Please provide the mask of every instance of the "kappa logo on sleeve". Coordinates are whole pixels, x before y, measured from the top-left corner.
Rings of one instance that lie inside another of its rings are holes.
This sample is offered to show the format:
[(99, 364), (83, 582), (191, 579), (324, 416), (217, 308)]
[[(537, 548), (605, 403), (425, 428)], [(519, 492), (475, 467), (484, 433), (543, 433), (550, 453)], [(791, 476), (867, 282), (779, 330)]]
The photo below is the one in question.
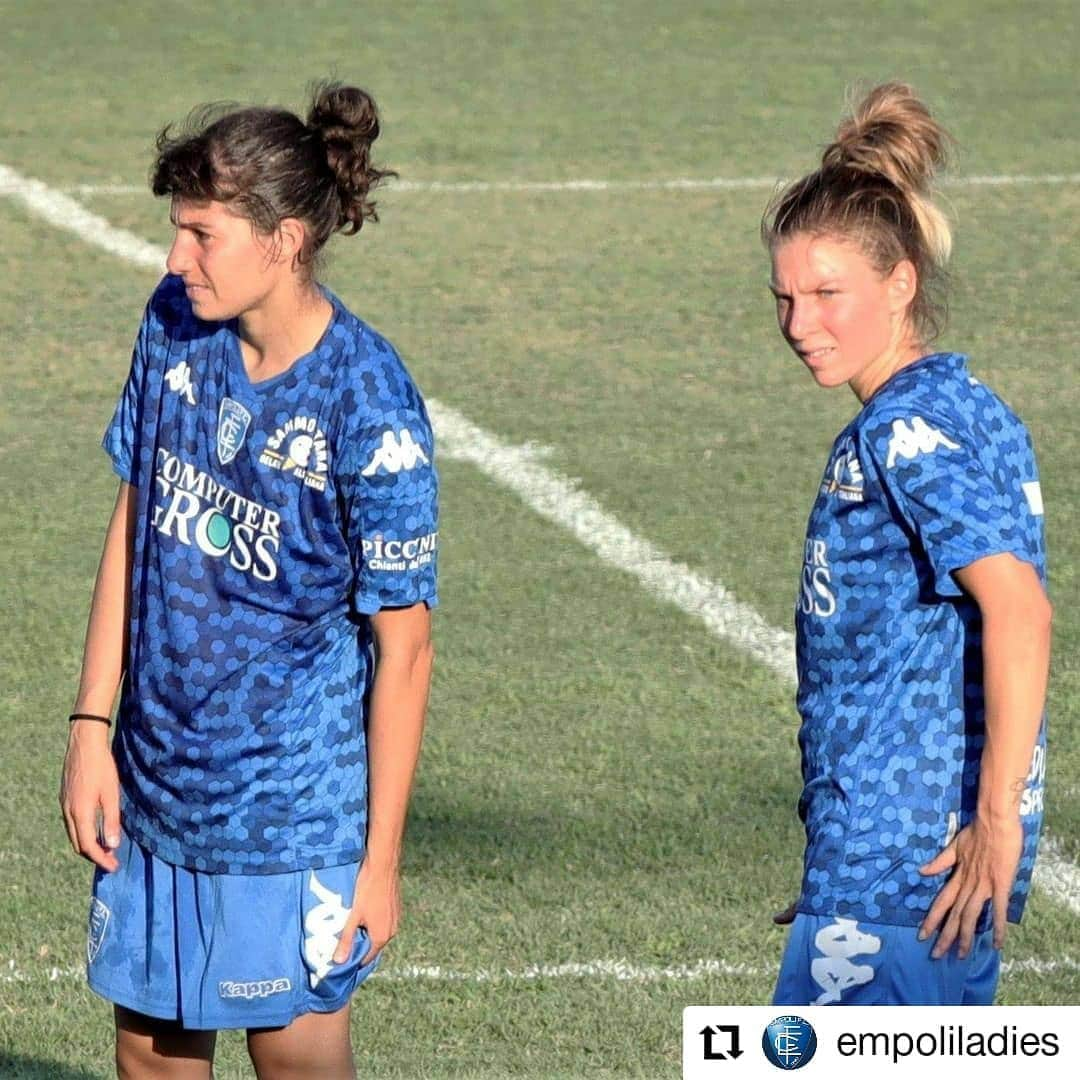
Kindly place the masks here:
[(948, 438), (939, 430), (930, 426), (920, 416), (914, 416), (909, 424), (903, 420), (895, 420), (892, 425), (892, 435), (889, 443), (886, 467), (890, 469), (894, 467), (898, 457), (910, 461), (920, 454), (930, 454), (940, 447), (953, 450), (959, 449), (959, 445)]
[(405, 428), (396, 434), (391, 431), (384, 432), (381, 444), (375, 451), (370, 462), (361, 472), (364, 477), (374, 476), (381, 467), (389, 473), (395, 474), (415, 467), (419, 464), (430, 464), (429, 458), (415, 441), (409, 429)]

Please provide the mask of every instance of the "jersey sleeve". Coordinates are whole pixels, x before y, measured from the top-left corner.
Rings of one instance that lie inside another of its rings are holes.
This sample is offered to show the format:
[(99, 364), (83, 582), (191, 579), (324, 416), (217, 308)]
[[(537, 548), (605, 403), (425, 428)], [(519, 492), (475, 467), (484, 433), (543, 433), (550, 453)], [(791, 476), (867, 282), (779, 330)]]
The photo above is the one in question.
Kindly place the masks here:
[(353, 604), (359, 613), (371, 615), (386, 607), (406, 607), (422, 601), (432, 608), (437, 604), (438, 478), (434, 463), (434, 438), (426, 410), (414, 391), (413, 400), (374, 415), (352, 436), (338, 471), (337, 482), (344, 509), (348, 543), (355, 574)]
[(936, 415), (895, 414), (872, 421), (862, 432), (862, 456), (868, 461), (895, 512), (917, 537), (926, 556), (935, 591), (941, 596), (959, 596), (962, 592), (952, 573), (986, 556), (1009, 552), (1024, 560), (1034, 562), (1009, 495), (993, 475), (968, 430), (954, 420)]
[(147, 306), (134, 346), (129, 373), (110, 422), (103, 437), (101, 445), (110, 458), (115, 472), (125, 482), (138, 486), (139, 451), (138, 446), (146, 402), (150, 348), (155, 318), (153, 300)]

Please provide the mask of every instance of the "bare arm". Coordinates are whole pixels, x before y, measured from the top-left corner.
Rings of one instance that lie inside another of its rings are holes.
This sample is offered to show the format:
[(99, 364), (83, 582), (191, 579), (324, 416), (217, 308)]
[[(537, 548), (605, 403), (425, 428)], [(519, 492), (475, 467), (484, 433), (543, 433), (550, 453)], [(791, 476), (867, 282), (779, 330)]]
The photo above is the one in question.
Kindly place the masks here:
[(935, 860), (923, 867), (923, 874), (936, 874), (953, 867), (953, 873), (936, 898), (919, 931), (922, 938), (940, 929), (933, 956), (941, 956), (959, 939), (959, 955), (968, 955), (978, 917), (987, 898), (993, 902), (995, 948), (1004, 943), (1008, 902), (1024, 842), (1019, 810), (1045, 703), (1050, 654), (1051, 608), (1034, 567), (1008, 553), (985, 557), (955, 573), (958, 582), (977, 601), (983, 620), (983, 660), (986, 739), (981, 761), (976, 817)]
[[(130, 606), (130, 580), (136, 505), (134, 488), (122, 481), (107, 531), (92, 600), (87, 629), (80, 686), (73, 711), (109, 716), (122, 678), (127, 650)], [(112, 852), (119, 844), (119, 784), (110, 750), (108, 726), (92, 720), (80, 720), (71, 724), (60, 789), (60, 802), (69, 838), (75, 850), (109, 872), (119, 865)], [(97, 836), (97, 818), (100, 811), (103, 821), (104, 847)]]
[(367, 852), (358, 876), (350, 918), (341, 934), (334, 959), (338, 964), (348, 957), (356, 927), (363, 924), (373, 944), (365, 962), (395, 935), (400, 916), (399, 869), (406, 813), (421, 742), (434, 656), (430, 638), (431, 614), (423, 603), (405, 609), (383, 610), (372, 617), (377, 656), (368, 727), (369, 801)]

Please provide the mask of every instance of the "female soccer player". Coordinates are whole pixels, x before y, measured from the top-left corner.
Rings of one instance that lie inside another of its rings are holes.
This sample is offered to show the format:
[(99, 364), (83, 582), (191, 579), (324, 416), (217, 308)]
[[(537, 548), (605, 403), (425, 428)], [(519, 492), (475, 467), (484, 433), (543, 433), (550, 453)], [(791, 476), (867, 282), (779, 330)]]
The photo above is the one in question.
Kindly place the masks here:
[(1044, 708), (1050, 639), (1041, 494), (1031, 441), (1021, 421), (968, 371), (964, 355), (928, 350), (942, 323), (938, 289), (950, 247), (950, 228), (928, 192), (948, 137), (908, 87), (894, 83), (876, 87), (841, 126), (818, 168), (775, 197), (762, 222), (780, 331), (821, 387), (850, 386), (862, 408), (835, 440), (809, 521), (796, 614), (804, 792), (799, 805), (807, 836), (801, 895), (779, 922), (793, 922), (774, 997), (775, 1004), (975, 1004), (993, 1001), (1007, 920), (1019, 921), (1028, 890), (1041, 820), (1045, 749)]
[[(437, 493), (431, 430), (422, 399), (392, 346), (314, 279), (317, 255), (333, 232), (355, 233), (376, 214), (370, 191), (385, 175), (369, 158), (379, 128), (375, 104), (362, 90), (328, 83), (317, 90), (306, 122), (284, 109), (252, 108), (201, 117), (183, 134), (161, 133), (152, 180), (154, 195), (170, 197), (175, 234), (164, 278), (147, 305), (125, 388), (103, 442), (121, 481), (93, 597), (82, 676), (63, 774), (61, 804), (73, 848), (96, 863), (88, 949), (89, 985), (115, 1004), (117, 1065), (121, 1076), (210, 1076), (216, 1028), (244, 1028), (259, 1076), (353, 1077), (348, 1021), (350, 996), (394, 933), (399, 917), (398, 868), (406, 807), (419, 748), (432, 662), (429, 608), (434, 607)], [(122, 677), (117, 732), (110, 755), (108, 717)]]

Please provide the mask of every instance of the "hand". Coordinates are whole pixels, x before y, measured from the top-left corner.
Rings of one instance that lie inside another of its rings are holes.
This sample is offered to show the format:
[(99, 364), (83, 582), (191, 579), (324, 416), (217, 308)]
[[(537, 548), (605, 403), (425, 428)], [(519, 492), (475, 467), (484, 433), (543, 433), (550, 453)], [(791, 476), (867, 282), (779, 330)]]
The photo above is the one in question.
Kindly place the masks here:
[(366, 965), (380, 952), (396, 933), (400, 919), (400, 893), (397, 867), (379, 868), (365, 860), (358, 873), (351, 911), (341, 932), (333, 958), (335, 964), (343, 963), (349, 956), (357, 927), (364, 926), (372, 945), (361, 962)]
[(919, 940), (924, 940), (933, 933), (939, 933), (931, 955), (935, 960), (946, 954), (955, 942), (959, 940), (958, 955), (964, 959), (972, 947), (976, 924), (986, 901), (991, 900), (993, 913), (993, 944), (997, 950), (1003, 946), (1006, 934), (1008, 902), (1023, 847), (1023, 829), (1018, 815), (990, 823), (977, 817), (959, 831), (950, 843), (935, 859), (921, 867), (920, 873), (928, 877), (952, 868), (953, 872), (939, 892), (919, 929)]
[(797, 914), (797, 902), (794, 902), (783, 910), (774, 914), (772, 920), (774, 924), (783, 926), (792, 924)]
[[(59, 798), (68, 836), (74, 850), (107, 872), (119, 869), (119, 861), (113, 853), (120, 844), (120, 785), (115, 763), (109, 746), (107, 726), (91, 719), (72, 722), (62, 775)], [(102, 837), (98, 835), (98, 814), (102, 819)]]

